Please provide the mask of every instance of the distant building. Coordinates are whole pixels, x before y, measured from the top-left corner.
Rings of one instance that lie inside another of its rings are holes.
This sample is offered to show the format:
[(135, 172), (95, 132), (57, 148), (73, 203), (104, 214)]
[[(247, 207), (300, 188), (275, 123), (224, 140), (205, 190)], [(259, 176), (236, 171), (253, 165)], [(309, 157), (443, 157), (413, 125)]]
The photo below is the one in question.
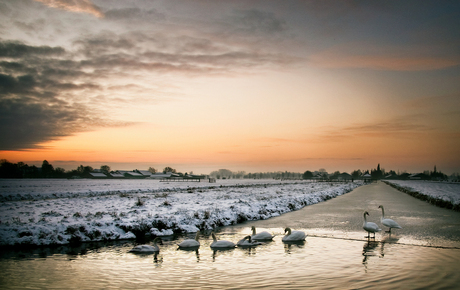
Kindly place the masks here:
[(368, 173), (367, 173), (363, 175), (363, 178), (364, 182), (370, 182), (372, 179), (371, 175)]
[(341, 181), (347, 181), (352, 180), (352, 176), (349, 174), (345, 172), (340, 174), (339, 173), (338, 180)]
[(131, 179), (142, 179), (147, 177), (145, 176), (140, 173), (133, 171), (132, 171), (119, 170), (115, 172), (122, 175), (123, 175), (124, 178)]
[(109, 176), (113, 178), (120, 179), (122, 179), (126, 177), (122, 174), (117, 172), (112, 172), (108, 174), (110, 175)]
[(399, 179), (399, 177), (397, 175), (393, 174), (389, 174), (385, 176), (384, 179), (388, 180), (392, 180)]
[(157, 173), (151, 174), (149, 178), (154, 179), (160, 179), (167, 178), (171, 177), (172, 173), (168, 172), (169, 173), (164, 173), (161, 172)]
[(135, 170), (135, 172), (139, 173), (146, 177), (147, 178), (151, 177), (154, 174), (147, 170)]
[(410, 181), (411, 180), (424, 180), (429, 179), (427, 175), (423, 173), (416, 173), (414, 174), (413, 174), (408, 177)]
[(106, 179), (109, 177), (103, 173), (99, 172), (90, 172), (88, 175), (89, 178), (96, 179)]

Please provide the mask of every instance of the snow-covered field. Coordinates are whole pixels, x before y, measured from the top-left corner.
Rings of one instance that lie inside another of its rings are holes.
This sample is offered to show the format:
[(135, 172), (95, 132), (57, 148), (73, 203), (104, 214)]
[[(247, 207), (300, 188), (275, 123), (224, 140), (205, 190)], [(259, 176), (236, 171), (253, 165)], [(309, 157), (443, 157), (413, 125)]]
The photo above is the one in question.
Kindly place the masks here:
[(392, 180), (390, 181), (385, 181), (395, 186), (399, 189), (405, 191), (410, 194), (417, 197), (428, 201), (432, 203), (440, 206), (454, 209), (458, 210), (460, 203), (460, 183), (435, 182), (427, 181), (410, 180), (406, 181), (400, 180)]
[(157, 235), (169, 235), (180, 232), (191, 232), (239, 223), (248, 220), (266, 219), (338, 196), (349, 192), (363, 183), (319, 183), (303, 181), (257, 180), (220, 180), (216, 183), (200, 182), (176, 182), (166, 183), (155, 180), (38, 180), (0, 180), (0, 245), (30, 244), (37, 245), (64, 244), (75, 242), (127, 239), (146, 234)]

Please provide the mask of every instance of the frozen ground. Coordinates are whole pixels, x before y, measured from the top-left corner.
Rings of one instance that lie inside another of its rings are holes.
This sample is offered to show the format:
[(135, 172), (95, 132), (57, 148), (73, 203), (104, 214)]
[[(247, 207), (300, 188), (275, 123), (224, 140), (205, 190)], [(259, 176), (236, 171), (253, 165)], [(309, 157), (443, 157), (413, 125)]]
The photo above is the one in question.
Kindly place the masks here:
[(460, 183), (437, 182), (425, 181), (410, 180), (406, 181), (400, 180), (392, 180), (390, 181), (386, 181), (395, 187), (412, 195), (437, 205), (440, 206), (458, 210), (460, 206)]
[(250, 220), (266, 219), (338, 196), (349, 192), (363, 183), (320, 183), (301, 181), (255, 180), (222, 180), (217, 183), (176, 183), (165, 183), (154, 180), (0, 180), (0, 245), (30, 244), (37, 245), (64, 244), (75, 242), (127, 239), (147, 234), (158, 235), (170, 235), (176, 232), (194, 232), (200, 229), (207, 229), (234, 224)]

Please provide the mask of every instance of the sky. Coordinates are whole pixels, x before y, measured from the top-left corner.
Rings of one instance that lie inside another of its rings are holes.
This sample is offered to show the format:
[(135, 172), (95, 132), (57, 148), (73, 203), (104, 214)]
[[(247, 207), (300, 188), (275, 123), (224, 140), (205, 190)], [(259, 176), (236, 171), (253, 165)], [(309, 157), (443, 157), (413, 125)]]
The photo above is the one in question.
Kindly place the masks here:
[(124, 170), (172, 167), (181, 172), (206, 173), (223, 168), (235, 171), (258, 172), (319, 170), (347, 172), (377, 168), (415, 173), (434, 169), (449, 174), (460, 171), (460, 1), (300, 1), (132, 0), (0, 0), (0, 159), (40, 166), (43, 160), (67, 170), (83, 165), (98, 168), (102, 165)]

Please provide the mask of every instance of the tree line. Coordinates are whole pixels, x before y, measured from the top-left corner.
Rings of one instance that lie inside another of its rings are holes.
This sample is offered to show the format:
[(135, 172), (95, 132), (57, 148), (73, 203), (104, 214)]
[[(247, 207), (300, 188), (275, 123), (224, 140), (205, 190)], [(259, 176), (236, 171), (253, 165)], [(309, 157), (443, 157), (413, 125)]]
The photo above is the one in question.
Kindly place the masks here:
[[(46, 160), (43, 161), (41, 168), (34, 165), (30, 166), (24, 162), (12, 163), (4, 159), (0, 160), (0, 178), (69, 178), (73, 176), (78, 176), (82, 177), (87, 175), (89, 172), (93, 172), (95, 170), (90, 166), (85, 166), (81, 165), (76, 169), (67, 171), (63, 168), (59, 167), (53, 168), (55, 167)], [(110, 167), (106, 165), (101, 166), (101, 172), (110, 172)]]
[[(401, 172), (397, 172), (393, 170), (387, 171), (381, 167), (378, 163), (377, 168), (369, 170), (363, 171), (359, 169), (354, 171), (350, 174), (352, 179), (361, 179), (365, 176), (370, 176), (370, 179), (375, 180), (379, 180), (384, 178), (389, 179), (408, 179), (412, 174), (405, 171)], [(329, 174), (323, 169), (321, 169), (316, 173), (309, 171), (307, 171), (302, 175), (303, 179), (311, 179), (315, 177), (320, 177), (326, 180), (334, 180), (338, 179), (341, 174), (339, 171)], [(436, 166), (434, 166), (434, 170), (432, 171), (425, 170), (424, 172), (417, 174), (417, 179), (424, 180), (447, 180), (448, 176), (440, 171), (437, 170)], [(451, 176), (458, 178), (458, 173)]]
[[(59, 178), (88, 177), (90, 173), (95, 171), (94, 167), (80, 165), (75, 169), (67, 171), (59, 167), (54, 168), (47, 160), (44, 160), (40, 168), (34, 165), (30, 166), (23, 162), (13, 163), (9, 162), (5, 159), (0, 159), (0, 178)], [(308, 170), (303, 173), (283, 171), (269, 172), (246, 173), (245, 171), (238, 171), (234, 172), (227, 169), (218, 169), (220, 170), (210, 172), (209, 177), (220, 179), (311, 179), (320, 177), (325, 180), (334, 180), (339, 179), (339, 175), (344, 174), (337, 171), (331, 174), (327, 173), (325, 169), (320, 169), (317, 171), (310, 171)], [(398, 179), (408, 179), (411, 174), (406, 172), (395, 172), (394, 170), (386, 171), (378, 164), (376, 169), (362, 171), (359, 169), (354, 171), (350, 174), (352, 179), (361, 179), (368, 173), (373, 180), (378, 180), (383, 178)], [(430, 171), (426, 170), (418, 175), (418, 178), (424, 180), (447, 180), (448, 176), (440, 171), (434, 165), (434, 170)], [(102, 165), (97, 171), (108, 175), (112, 169), (107, 165)], [(180, 174), (177, 170), (168, 166), (163, 169), (163, 174), (168, 172)], [(159, 172), (155, 168), (151, 167), (147, 170), (153, 174)], [(459, 178), (457, 173), (452, 176)]]
[(216, 171), (212, 171), (209, 175), (210, 177), (218, 179), (302, 179), (302, 173), (285, 171), (285, 172), (280, 171), (274, 172), (265, 172), (247, 173), (244, 171), (239, 171), (233, 172), (227, 169), (220, 169)]
[[(30, 166), (24, 162), (12, 163), (4, 159), (0, 159), (0, 178), (69, 178), (80, 177), (84, 178), (89, 176), (89, 173), (95, 172), (96, 170), (107, 175), (112, 171), (109, 165), (102, 165), (98, 170), (90, 166), (85, 166), (81, 165), (74, 169), (66, 171), (64, 168), (59, 167), (55, 167), (46, 160), (42, 161), (42, 166), (38, 167), (34, 165)], [(163, 173), (177, 173), (177, 170), (168, 166), (163, 169)], [(152, 167), (151, 167), (147, 170), (152, 173), (156, 173), (159, 171)]]

